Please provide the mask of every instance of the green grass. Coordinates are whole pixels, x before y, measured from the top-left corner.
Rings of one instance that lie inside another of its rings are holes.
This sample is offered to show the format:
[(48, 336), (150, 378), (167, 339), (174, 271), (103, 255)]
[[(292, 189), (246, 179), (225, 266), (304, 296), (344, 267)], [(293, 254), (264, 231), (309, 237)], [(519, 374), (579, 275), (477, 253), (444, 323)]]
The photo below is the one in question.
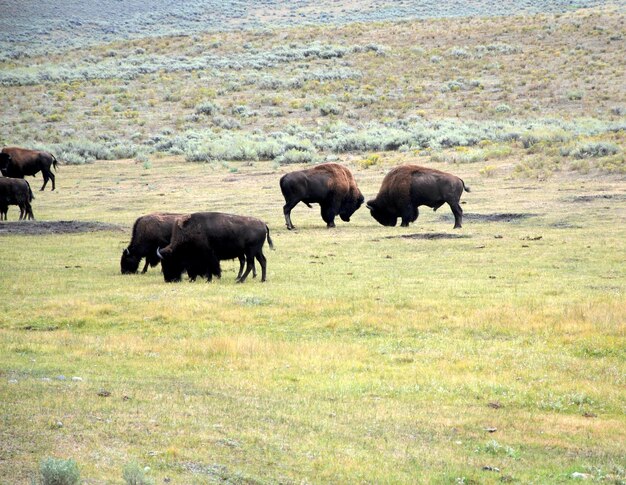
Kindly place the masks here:
[[(566, 483), (576, 471), (604, 483), (626, 483), (626, 313), (624, 256), (626, 248), (624, 92), (624, 10), (616, 5), (557, 14), (306, 26), (134, 39), (41, 50), (41, 40), (33, 43), (31, 55), (0, 58), (0, 143), (51, 148), (61, 161), (55, 192), (36, 193), (33, 208), (39, 221), (98, 221), (120, 225), (121, 230), (74, 234), (23, 235), (0, 233), (0, 483), (25, 483), (36, 477), (45, 458), (74, 459), (87, 483), (123, 483), (127, 468), (157, 483), (357, 483)], [(136, 217), (154, 211), (189, 212), (215, 210), (259, 217), (269, 224), (277, 251), (266, 249), (269, 282), (234, 283), (238, 263), (224, 261), (221, 281), (165, 284), (158, 269), (145, 275), (121, 276), (118, 263)], [(348, 164), (367, 200), (375, 195), (386, 172), (399, 163), (418, 163), (457, 174), (473, 189), (463, 195), (464, 228), (455, 232), (449, 207), (423, 211), (410, 228), (379, 227), (364, 208), (333, 230), (326, 230), (317, 210), (299, 205), (291, 214), (297, 231), (285, 230), (278, 179), (304, 161), (326, 159)]]
[[(511, 159), (495, 159), (496, 175), (483, 178), (480, 164), (448, 165), (416, 160), (460, 175), (473, 189), (464, 195), (464, 229), (455, 232), (447, 205), (435, 213), (425, 210), (410, 228), (379, 227), (364, 208), (333, 230), (326, 230), (317, 210), (298, 205), (292, 215), (297, 231), (285, 230), (278, 181), (282, 173), (300, 166), (276, 169), (270, 163), (190, 164), (178, 159), (155, 159), (150, 169), (133, 162), (102, 162), (86, 166), (64, 166), (58, 173), (58, 191), (35, 194), (34, 213), (40, 220), (94, 220), (121, 224), (126, 231), (30, 236), (2, 235), (0, 286), (5, 296), (0, 304), (0, 412), (2, 419), (0, 482), (22, 482), (35, 475), (44, 456), (75, 459), (86, 481), (122, 483), (123, 466), (132, 461), (151, 468), (149, 477), (183, 483), (361, 482), (394, 483), (495, 483), (500, 479), (539, 483), (568, 482), (575, 471), (624, 482), (625, 430), (624, 407), (626, 280), (622, 264), (626, 237), (622, 179), (558, 174), (543, 182), (511, 178)], [(135, 276), (119, 275), (119, 258), (130, 237), (130, 227), (137, 215), (158, 210), (183, 211), (220, 210), (257, 216), (269, 223), (277, 251), (267, 251), (268, 283), (251, 280), (235, 285), (236, 262), (225, 262), (221, 281), (165, 284), (158, 270)], [(375, 194), (388, 167), (413, 159), (408, 155), (385, 153), (367, 168), (350, 165), (366, 198)], [(530, 214), (511, 222), (477, 220), (477, 215)], [(454, 239), (411, 239), (402, 236), (461, 235)], [(112, 393), (108, 398), (97, 395), (102, 388)], [(496, 466), (500, 473), (481, 469)]]

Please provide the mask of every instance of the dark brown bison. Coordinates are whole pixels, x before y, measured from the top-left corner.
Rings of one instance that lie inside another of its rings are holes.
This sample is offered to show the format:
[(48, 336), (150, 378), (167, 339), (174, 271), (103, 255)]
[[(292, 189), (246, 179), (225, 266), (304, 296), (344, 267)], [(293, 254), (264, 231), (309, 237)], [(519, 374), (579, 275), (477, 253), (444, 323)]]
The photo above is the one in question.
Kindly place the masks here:
[(401, 226), (408, 226), (410, 222), (414, 222), (418, 216), (418, 207), (423, 204), (436, 210), (445, 203), (449, 205), (455, 217), (455, 223), (454, 228), (461, 228), (463, 211), (459, 203), (463, 190), (470, 191), (469, 187), (465, 186), (463, 180), (454, 175), (437, 170), (415, 165), (403, 165), (393, 169), (386, 175), (376, 198), (367, 202), (366, 206), (370, 211), (373, 218), (383, 225), (388, 226), (396, 226), (398, 216), (402, 221)]
[(35, 220), (30, 202), (35, 198), (27, 181), (21, 179), (2, 177), (0, 180), (0, 220), (7, 220), (8, 205), (17, 205), (20, 209), (19, 221), (28, 218)]
[(241, 266), (237, 281), (243, 283), (254, 266), (255, 257), (260, 264), (262, 273), (261, 281), (266, 281), (266, 259), (262, 250), (266, 237), (271, 249), (273, 245), (266, 223), (255, 218), (215, 212), (201, 212), (180, 217), (176, 220), (169, 245), (161, 249), (157, 249), (157, 256), (161, 258), (164, 278), (166, 282), (180, 281), (182, 274), (185, 270), (193, 281), (198, 276), (206, 277), (210, 282), (213, 275), (221, 277), (220, 260), (239, 258), (240, 264), (244, 256), (247, 263), (246, 271), (241, 275)]
[(175, 221), (181, 214), (169, 213), (155, 213), (139, 217), (133, 225), (131, 241), (127, 248), (123, 252), (121, 259), (121, 274), (132, 274), (137, 272), (141, 260), (145, 257), (145, 264), (141, 273), (146, 273), (148, 266), (156, 267), (160, 261), (156, 253), (157, 248), (167, 246), (170, 242), (172, 231)]
[(14, 147), (4, 147), (0, 155), (0, 170), (6, 177), (21, 178), (34, 175), (41, 170), (44, 180), (41, 190), (42, 192), (50, 179), (52, 182), (52, 190), (55, 190), (55, 177), (51, 170), (51, 167), (57, 168), (57, 159), (51, 154), (44, 151), (33, 150)]
[(332, 163), (324, 163), (312, 168), (293, 172), (284, 175), (280, 180), (280, 187), (286, 202), (283, 208), (287, 229), (294, 229), (290, 215), (291, 211), (299, 202), (303, 202), (310, 208), (312, 203), (319, 203), (321, 208), (321, 217), (327, 224), (328, 228), (335, 227), (334, 218), (338, 214), (344, 222), (349, 222), (352, 215), (362, 205), (364, 198), (357, 185), (351, 172), (340, 164)]

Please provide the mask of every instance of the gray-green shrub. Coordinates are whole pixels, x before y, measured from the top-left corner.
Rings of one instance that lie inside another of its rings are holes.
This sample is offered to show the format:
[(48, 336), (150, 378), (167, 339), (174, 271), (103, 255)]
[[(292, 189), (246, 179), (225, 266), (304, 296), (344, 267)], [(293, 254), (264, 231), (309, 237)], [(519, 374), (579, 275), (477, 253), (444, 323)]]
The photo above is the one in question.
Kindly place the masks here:
[(53, 458), (47, 458), (40, 464), (40, 479), (39, 483), (42, 485), (75, 485), (80, 483), (80, 473), (77, 465), (75, 461), (71, 459), (66, 460)]

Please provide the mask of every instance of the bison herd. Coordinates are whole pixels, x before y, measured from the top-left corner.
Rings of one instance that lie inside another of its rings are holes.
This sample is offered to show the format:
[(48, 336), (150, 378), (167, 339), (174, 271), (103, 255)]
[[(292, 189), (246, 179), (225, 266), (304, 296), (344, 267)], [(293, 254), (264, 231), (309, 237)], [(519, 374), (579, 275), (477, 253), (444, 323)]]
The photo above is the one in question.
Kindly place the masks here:
[[(220, 261), (238, 259), (240, 265), (236, 281), (244, 282), (251, 272), (256, 277), (256, 260), (261, 268), (261, 281), (266, 281), (267, 265), (263, 250), (265, 240), (273, 248), (270, 231), (266, 223), (256, 218), (215, 212), (200, 212), (191, 214), (155, 213), (139, 217), (134, 223), (130, 244), (124, 249), (121, 259), (121, 273), (126, 274), (136, 273), (143, 258), (145, 262), (142, 272), (161, 263), (164, 279), (168, 282), (180, 281), (184, 272), (193, 281), (199, 276), (211, 281), (213, 276), (221, 277)], [(402, 165), (391, 170), (384, 178), (377, 196), (365, 203), (373, 218), (383, 226), (395, 226), (399, 217), (405, 227), (418, 218), (418, 206), (424, 205), (436, 210), (445, 203), (449, 204), (455, 219), (454, 229), (461, 228), (463, 212), (460, 203), (462, 192), (470, 190), (459, 177), (441, 171), (415, 165)], [(280, 188), (285, 201), (283, 212), (287, 229), (292, 230), (291, 210), (301, 201), (309, 207), (314, 203), (319, 204), (322, 218), (329, 228), (335, 227), (336, 215), (347, 223), (365, 200), (351, 172), (345, 167), (336, 163), (323, 163), (311, 168), (292, 172), (280, 177)], [(51, 169), (57, 169), (57, 159), (48, 152), (6, 146), (0, 153), (0, 171), (4, 177), (0, 178), (0, 220), (7, 220), (8, 205), (17, 205), (20, 210), (19, 220), (34, 219), (31, 203), (34, 197), (29, 184), (23, 178), (27, 175), (34, 175), (41, 171), (44, 181), (40, 190), (44, 190), (50, 180), (55, 191), (55, 177)]]
[[(214, 212), (200, 212), (191, 214), (157, 213), (139, 217), (134, 223), (130, 245), (122, 251), (121, 272), (125, 274), (136, 273), (142, 259), (146, 258), (142, 273), (161, 262), (163, 275), (166, 282), (180, 281), (185, 271), (192, 282), (199, 276), (211, 281), (213, 276), (221, 277), (220, 260), (238, 259), (240, 264), (236, 282), (244, 282), (251, 271), (256, 277), (255, 260), (261, 265), (261, 281), (266, 281), (266, 259), (262, 250), (266, 240), (273, 249), (269, 227), (257, 218)], [(419, 205), (425, 205), (436, 210), (447, 202), (456, 218), (454, 228), (461, 228), (463, 212), (460, 203), (461, 194), (469, 189), (460, 178), (444, 172), (415, 165), (405, 165), (394, 168), (386, 175), (377, 196), (365, 204), (374, 219), (384, 226), (395, 226), (399, 217), (403, 227), (417, 219)], [(289, 173), (280, 178), (280, 186), (285, 202), (283, 209), (287, 229), (295, 229), (291, 219), (291, 211), (300, 201), (311, 207), (312, 202), (320, 205), (322, 218), (329, 228), (335, 227), (334, 219), (337, 215), (347, 223), (365, 201), (351, 172), (340, 164), (324, 163), (312, 168)]]
[(55, 177), (50, 167), (56, 170), (58, 162), (54, 156), (47, 152), (13, 147), (4, 147), (0, 153), (0, 171), (3, 176), (0, 180), (0, 220), (7, 220), (8, 205), (17, 205), (20, 210), (19, 220), (27, 219), (34, 219), (31, 203), (34, 198), (29, 183), (23, 180), (26, 175), (33, 176), (41, 171), (44, 181), (40, 190), (43, 191), (50, 179), (52, 183), (52, 190), (55, 190)]

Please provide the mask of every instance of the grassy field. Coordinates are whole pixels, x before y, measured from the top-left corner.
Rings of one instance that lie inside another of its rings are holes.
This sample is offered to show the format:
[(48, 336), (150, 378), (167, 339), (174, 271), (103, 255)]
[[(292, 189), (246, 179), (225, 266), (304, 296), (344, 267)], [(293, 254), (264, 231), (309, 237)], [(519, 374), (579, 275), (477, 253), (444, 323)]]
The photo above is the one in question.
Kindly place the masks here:
[[(18, 223), (14, 206), (0, 231), (0, 483), (29, 483), (46, 457), (74, 458), (86, 483), (124, 483), (123, 468), (134, 461), (157, 483), (562, 483), (581, 480), (626, 484), (626, 105), (625, 12), (623, 2), (598, 8), (507, 17), (344, 23), (350, 21), (404, 17), (416, 2), (352, 2), (342, 10), (335, 1), (329, 19), (319, 19), (307, 0), (284, 10), (279, 2), (265, 1), (266, 19), (234, 2), (233, 28), (256, 17), (263, 29), (204, 33), (189, 26), (189, 36), (146, 31), (163, 12), (146, 20), (129, 1), (127, 22), (100, 43), (98, 18), (68, 45), (62, 23), (28, 41), (27, 31), (10, 40), (0, 55), (0, 144), (48, 148), (60, 159), (56, 192), (36, 192), (33, 209), (38, 221)], [(144, 275), (121, 276), (119, 261), (136, 217), (154, 211), (189, 212), (215, 210), (259, 217), (268, 223), (277, 250), (266, 249), (269, 282), (234, 283), (239, 263), (224, 261), (221, 281), (166, 284), (157, 268)], [(464, 227), (456, 231), (450, 209), (425, 210), (410, 228), (384, 228), (362, 207), (349, 222), (327, 231), (318, 211), (300, 205), (291, 213), (296, 231), (285, 229), (278, 181), (283, 173), (323, 160), (347, 164), (367, 199), (374, 197), (387, 170), (401, 163), (418, 163), (460, 175), (472, 191), (463, 195)], [(323, 24), (280, 29), (276, 24), (307, 22), (307, 13)], [(468, 14), (443, 1), (440, 16)], [(186, 2), (188, 19), (203, 2)], [(566, 8), (561, 2), (543, 2), (546, 10)], [(526, 10), (534, 12), (542, 2), (527, 1)], [(28, 179), (38, 190), (42, 178)]]
[[(44, 456), (73, 457), (90, 483), (121, 482), (121, 469), (131, 460), (152, 468), (148, 475), (175, 483), (373, 482), (482, 483), (505, 481), (548, 483), (567, 482), (576, 471), (617, 484), (626, 480), (624, 289), (626, 285), (624, 266), (626, 207), (623, 179), (560, 175), (542, 183), (512, 178), (510, 160), (502, 159), (499, 175), (481, 176), (478, 165), (431, 164), (462, 176), (473, 190), (463, 196), (466, 217), (463, 230), (453, 231), (449, 208), (424, 212), (410, 228), (379, 227), (364, 208), (334, 230), (326, 230), (317, 211), (298, 206), (292, 215), (297, 231), (284, 229), (278, 180), (285, 169), (258, 162), (234, 172), (224, 167), (163, 158), (147, 169), (133, 160), (61, 167), (58, 192), (36, 194), (35, 215), (42, 220), (104, 221), (121, 225), (123, 230), (78, 234), (2, 235), (0, 283), (6, 296), (0, 304), (2, 426), (0, 482), (25, 482)], [(165, 284), (158, 270), (135, 276), (119, 275), (119, 259), (135, 217), (150, 210), (221, 210), (257, 216), (268, 222), (277, 249), (268, 253), (268, 283), (234, 284), (237, 263), (225, 262), (221, 281)], [(410, 158), (392, 153), (368, 170), (348, 161), (365, 196), (374, 196), (387, 168)]]

